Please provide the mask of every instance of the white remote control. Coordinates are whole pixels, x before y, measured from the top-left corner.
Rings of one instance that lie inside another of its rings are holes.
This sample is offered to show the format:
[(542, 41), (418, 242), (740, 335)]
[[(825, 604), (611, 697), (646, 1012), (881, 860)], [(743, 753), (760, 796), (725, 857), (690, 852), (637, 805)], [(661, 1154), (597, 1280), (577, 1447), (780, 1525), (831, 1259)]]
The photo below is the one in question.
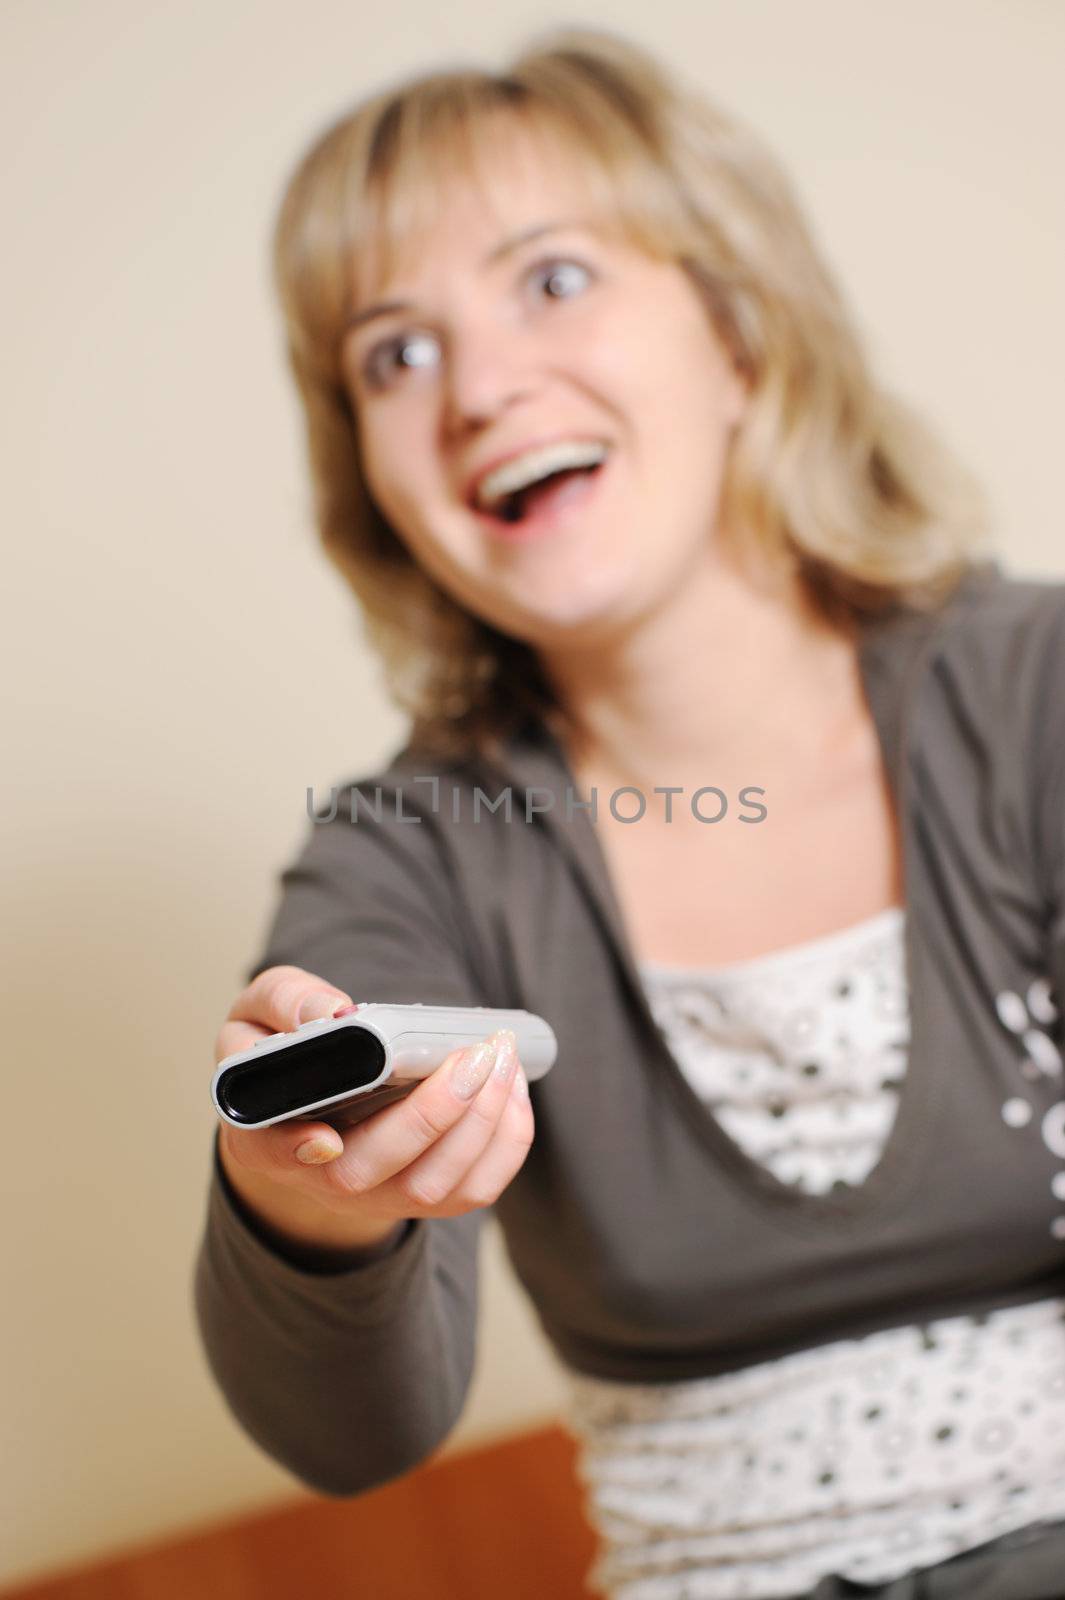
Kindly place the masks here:
[(331, 1018), (307, 1022), (292, 1032), (272, 1035), (251, 1048), (225, 1058), (217, 1067), (210, 1090), (218, 1115), (235, 1128), (256, 1129), (294, 1118), (308, 1118), (340, 1128), (356, 1123), (411, 1091), (458, 1047), (473, 1045), (501, 1028), (514, 1030), (519, 1060), (529, 1082), (542, 1078), (556, 1059), (557, 1043), (551, 1027), (541, 1018), (523, 1009), (360, 1003)]

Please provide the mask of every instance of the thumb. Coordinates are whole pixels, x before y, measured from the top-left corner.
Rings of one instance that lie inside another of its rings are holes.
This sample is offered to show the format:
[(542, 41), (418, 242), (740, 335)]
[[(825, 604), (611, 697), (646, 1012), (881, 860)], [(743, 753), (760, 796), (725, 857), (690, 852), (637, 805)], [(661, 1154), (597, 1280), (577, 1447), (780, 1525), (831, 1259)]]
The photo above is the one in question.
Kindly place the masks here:
[(344, 1144), (340, 1133), (327, 1123), (298, 1120), (280, 1123), (266, 1131), (269, 1136), (269, 1156), (272, 1162), (291, 1172), (295, 1163), (303, 1165), (323, 1165), (344, 1154)]

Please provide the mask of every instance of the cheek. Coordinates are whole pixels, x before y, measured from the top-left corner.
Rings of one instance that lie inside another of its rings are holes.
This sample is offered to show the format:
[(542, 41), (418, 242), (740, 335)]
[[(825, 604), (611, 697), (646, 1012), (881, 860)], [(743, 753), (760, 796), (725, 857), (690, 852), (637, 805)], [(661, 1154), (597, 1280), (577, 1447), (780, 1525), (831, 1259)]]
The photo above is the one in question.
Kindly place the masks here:
[(733, 424), (736, 408), (734, 380), (726, 358), (706, 324), (701, 310), (682, 306), (652, 318), (636, 316), (612, 317), (583, 327), (579, 344), (570, 343), (564, 357), (572, 372), (580, 373), (583, 384), (617, 410), (622, 424), (636, 431), (672, 436), (679, 429), (682, 435), (688, 426), (712, 433)]
[(462, 561), (448, 515), (440, 510), (448, 492), (434, 460), (431, 432), (422, 433), (414, 416), (405, 413), (401, 425), (393, 426), (394, 418), (389, 417), (387, 426), (366, 428), (362, 457), (364, 479), (374, 502), (410, 555), (447, 589), (451, 587)]
[(388, 424), (372, 422), (365, 426), (362, 436), (361, 462), (364, 476), (371, 495), (383, 514), (396, 523), (398, 531), (402, 532), (416, 525), (415, 513), (425, 497), (427, 485), (422, 481), (425, 477), (426, 448), (418, 438), (412, 426), (393, 425), (391, 418)]

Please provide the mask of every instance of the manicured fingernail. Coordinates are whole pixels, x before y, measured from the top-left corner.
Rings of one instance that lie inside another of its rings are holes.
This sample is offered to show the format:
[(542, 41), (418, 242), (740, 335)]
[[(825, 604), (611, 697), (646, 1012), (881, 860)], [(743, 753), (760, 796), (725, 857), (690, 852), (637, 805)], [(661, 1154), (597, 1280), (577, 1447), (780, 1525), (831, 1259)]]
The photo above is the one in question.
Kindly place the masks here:
[(317, 993), (307, 997), (300, 1004), (298, 1015), (299, 1023), (326, 1018), (332, 1018), (335, 1012), (347, 1003), (343, 997), (332, 994)]
[(450, 1080), (454, 1092), (462, 1099), (470, 1099), (479, 1091), (491, 1073), (496, 1057), (496, 1043), (493, 1037), (465, 1050), (452, 1068)]
[(511, 1093), (521, 1099), (528, 1099), (529, 1095), (528, 1084), (524, 1071), (519, 1064), (516, 1072), (514, 1080), (511, 1087)]
[(503, 1078), (507, 1077), (516, 1058), (516, 1050), (517, 1042), (515, 1033), (510, 1029), (499, 1031), (494, 1037), (498, 1042), (497, 1056), (494, 1070), (496, 1075)]
[(340, 1152), (331, 1144), (321, 1138), (313, 1138), (306, 1141), (297, 1147), (295, 1152), (298, 1160), (305, 1164), (322, 1164), (335, 1158)]

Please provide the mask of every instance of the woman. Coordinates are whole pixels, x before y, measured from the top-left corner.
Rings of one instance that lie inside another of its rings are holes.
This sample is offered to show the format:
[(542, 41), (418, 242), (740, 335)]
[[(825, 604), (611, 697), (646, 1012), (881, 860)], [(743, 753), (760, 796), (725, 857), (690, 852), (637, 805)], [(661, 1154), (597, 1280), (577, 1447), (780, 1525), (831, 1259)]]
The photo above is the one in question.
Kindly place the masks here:
[(507, 1034), (448, 1061), (412, 1095), (343, 1135), (319, 1122), (220, 1134), (196, 1295), (206, 1352), (232, 1410), (263, 1447), (324, 1493), (357, 1494), (429, 1455), (460, 1414), (474, 1358), (477, 1232), (493, 1205), (515, 1266), (568, 1373), (590, 1511), (604, 1538), (595, 1580), (618, 1597), (983, 1596), (1019, 1600), (1065, 1594), (1065, 1123), (1056, 999), (1065, 983), (1063, 896), (1065, 585), (1007, 579), (985, 555), (978, 498), (923, 425), (877, 386), (784, 177), (751, 135), (670, 80), (645, 54), (607, 34), (570, 33), (533, 46), (503, 75), (440, 72), (379, 95), (328, 129), (292, 176), (277, 225), (279, 279), (327, 552), (357, 593), (413, 733), (387, 769), (342, 788), (290, 870), (266, 950), (218, 1035), (218, 1057), (358, 999), (525, 1006), (552, 1021), (560, 1056), (531, 1096)]

